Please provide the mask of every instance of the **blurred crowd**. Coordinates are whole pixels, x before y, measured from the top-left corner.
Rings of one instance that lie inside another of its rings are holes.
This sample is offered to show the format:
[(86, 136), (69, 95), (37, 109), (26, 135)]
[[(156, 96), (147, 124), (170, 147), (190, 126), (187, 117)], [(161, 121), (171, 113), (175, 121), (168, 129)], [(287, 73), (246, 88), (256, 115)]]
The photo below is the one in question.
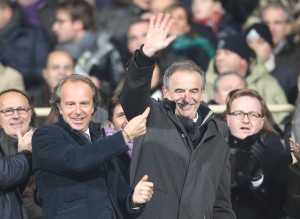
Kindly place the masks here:
[[(108, 135), (123, 129), (128, 122), (119, 101), (129, 59), (145, 42), (150, 17), (161, 12), (170, 14), (174, 20), (170, 33), (178, 37), (165, 49), (156, 54), (156, 61), (151, 83), (150, 93), (153, 99), (163, 100), (162, 88), (164, 72), (173, 62), (184, 60), (193, 60), (206, 74), (206, 88), (202, 104), (225, 105), (229, 93), (234, 89), (249, 88), (255, 90), (263, 98), (267, 105), (279, 105), (290, 104), (296, 108), (294, 112), (281, 111), (272, 113), (267, 110), (268, 121), (282, 144), (282, 151), (290, 153), (290, 137), (295, 138), (295, 143), (300, 141), (300, 0), (294, 0), (95, 0), (0, 0), (0, 92), (9, 89), (18, 89), (28, 95), (33, 107), (51, 107), (50, 99), (59, 81), (69, 75), (78, 74), (89, 77), (99, 90), (101, 101), (93, 115), (93, 121), (101, 123)], [(124, 176), (129, 183), (128, 171), (133, 143), (129, 142), (129, 153), (119, 157), (119, 163)], [(49, 124), (57, 121), (57, 113), (52, 110), (45, 120), (39, 120), (39, 126), (43, 123)], [(219, 117), (223, 119), (224, 115), (220, 113)]]

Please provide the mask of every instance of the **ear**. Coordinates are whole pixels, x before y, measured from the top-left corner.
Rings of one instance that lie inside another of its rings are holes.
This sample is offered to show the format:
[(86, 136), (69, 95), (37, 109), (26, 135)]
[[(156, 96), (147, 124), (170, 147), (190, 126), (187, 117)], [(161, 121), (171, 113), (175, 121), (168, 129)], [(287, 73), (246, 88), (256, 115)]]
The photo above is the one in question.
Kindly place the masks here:
[(262, 118), (261, 129), (262, 129), (265, 121), (265, 117)]
[(84, 25), (82, 20), (75, 20), (74, 22), (73, 20), (73, 25), (76, 30), (83, 30), (84, 29)]
[(42, 75), (44, 80), (46, 81), (47, 79), (47, 70), (45, 67), (42, 71)]
[(168, 93), (169, 91), (166, 86), (163, 86), (162, 89), (163, 94), (164, 98), (167, 98), (168, 97)]
[(285, 31), (286, 35), (290, 35), (292, 32), (293, 31), (293, 27), (291, 23), (287, 23), (286, 26)]
[(113, 123), (109, 121), (109, 127), (114, 129), (115, 128)]
[(60, 114), (62, 115), (62, 111), (60, 105), (58, 104), (56, 105), (58, 109)]

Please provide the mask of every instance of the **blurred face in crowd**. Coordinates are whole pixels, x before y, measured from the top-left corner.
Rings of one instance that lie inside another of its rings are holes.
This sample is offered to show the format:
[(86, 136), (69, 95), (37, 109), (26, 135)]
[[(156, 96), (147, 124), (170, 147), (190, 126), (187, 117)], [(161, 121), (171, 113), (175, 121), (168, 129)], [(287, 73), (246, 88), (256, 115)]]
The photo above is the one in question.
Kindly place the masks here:
[(177, 71), (170, 77), (169, 86), (169, 90), (167, 87), (163, 86), (164, 97), (172, 101), (176, 101), (176, 114), (180, 116), (185, 117), (192, 119), (196, 118), (197, 112), (203, 97), (202, 89), (201, 88), (202, 80), (201, 76), (198, 72), (190, 71)]
[(178, 7), (174, 9), (170, 13), (172, 17), (174, 22), (171, 28), (171, 33), (176, 35), (178, 36), (183, 35), (189, 32), (190, 30), (190, 26), (188, 23), (188, 15), (187, 15), (185, 10), (181, 7)]
[(111, 123), (111, 127), (118, 131), (122, 129), (127, 125), (128, 121), (126, 117), (122, 107), (121, 104), (117, 104), (114, 109), (114, 111)]
[(83, 24), (78, 21), (73, 21), (69, 12), (61, 9), (56, 11), (56, 18), (55, 22), (52, 27), (53, 32), (56, 34), (58, 42), (63, 44), (66, 43), (74, 42), (78, 40), (78, 31), (82, 30), (82, 25)]
[(269, 58), (272, 53), (272, 48), (270, 44), (267, 41), (260, 37), (261, 38), (253, 39), (247, 39), (247, 42), (250, 47), (251, 48), (261, 57), (264, 62), (266, 62)]
[(245, 88), (246, 86), (246, 84), (244, 80), (238, 76), (236, 75), (227, 75), (221, 78), (220, 79), (217, 84), (217, 90), (214, 94), (214, 99), (217, 104), (224, 104), (226, 103), (226, 99), (230, 91), (238, 89)]
[(242, 77), (245, 77), (246, 73), (245, 69), (247, 65), (247, 61), (246, 60), (241, 58), (238, 54), (229, 50), (221, 48), (220, 48), (218, 49), (217, 50), (215, 59), (215, 63), (218, 73), (223, 74), (221, 73), (230, 72), (235, 72), (239, 73)]
[(291, 24), (287, 22), (287, 17), (285, 11), (279, 8), (269, 8), (265, 10), (264, 9), (262, 16), (263, 21), (268, 25), (271, 32), (274, 45), (278, 45), (282, 40), (286, 38), (286, 36), (290, 34), (292, 30), (292, 26)]
[(60, 113), (65, 121), (74, 129), (80, 132), (85, 132), (88, 128), (89, 122), (91, 121), (92, 115), (94, 111), (93, 94), (92, 88), (86, 83), (81, 81), (68, 81), (62, 86), (60, 95), (61, 99), (59, 109)]
[(45, 69), (43, 69), (43, 76), (46, 82), (49, 87), (51, 92), (53, 92), (54, 88), (58, 83), (61, 79), (69, 75), (73, 74), (73, 71), (74, 65), (72, 57), (67, 53), (63, 51), (52, 51), (48, 56), (47, 65)]
[(133, 4), (137, 5), (137, 6), (143, 10), (149, 10), (151, 0), (132, 0)]
[(30, 122), (31, 121), (32, 111), (30, 107), (29, 103), (25, 96), (17, 92), (9, 92), (2, 94), (0, 97), (0, 125), (4, 130), (4, 132), (8, 135), (12, 137), (17, 138), (17, 133), (19, 133), (23, 135), (28, 131)]
[(140, 48), (141, 45), (145, 43), (145, 40), (149, 25), (149, 22), (147, 21), (143, 21), (141, 22), (135, 23), (129, 26), (127, 33), (127, 46), (130, 53), (134, 53), (135, 50)]
[(214, 11), (215, 4), (213, 0), (193, 0), (192, 3), (192, 13), (194, 18), (199, 20), (211, 17), (214, 14), (215, 10)]
[[(251, 119), (246, 115), (241, 119), (239, 119), (232, 115), (227, 115), (227, 123), (231, 133), (236, 137), (240, 139), (245, 139), (247, 136), (252, 135), (257, 133), (262, 129), (264, 122), (264, 118), (260, 117), (256, 119)], [(246, 96), (242, 96), (235, 99), (234, 99), (231, 105), (231, 112), (229, 113), (238, 112), (242, 112), (247, 113), (252, 112), (259, 113), (261, 116), (262, 112), (261, 105), (258, 99), (254, 97)]]
[(0, 29), (7, 25), (7, 24), (10, 20), (13, 14), (13, 12), (11, 8), (7, 6), (0, 6)]
[(155, 14), (161, 12), (162, 12), (169, 6), (175, 2), (175, 0), (151, 0), (150, 5), (150, 11), (154, 13)]

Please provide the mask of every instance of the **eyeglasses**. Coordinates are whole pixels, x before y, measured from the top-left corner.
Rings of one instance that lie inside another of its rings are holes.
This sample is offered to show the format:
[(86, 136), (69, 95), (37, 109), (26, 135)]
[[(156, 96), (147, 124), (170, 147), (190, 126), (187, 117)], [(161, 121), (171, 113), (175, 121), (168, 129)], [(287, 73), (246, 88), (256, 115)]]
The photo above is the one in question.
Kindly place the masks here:
[(263, 117), (260, 113), (256, 112), (252, 112), (252, 111), (247, 113), (240, 111), (236, 111), (228, 114), (231, 115), (235, 118), (239, 120), (242, 120), (243, 119), (246, 114), (250, 120), (257, 120), (259, 118)]
[(17, 108), (10, 108), (4, 109), (0, 111), (2, 113), (6, 116), (12, 116), (16, 110), (18, 114), (21, 115), (25, 115), (32, 109), (29, 107), (19, 107)]

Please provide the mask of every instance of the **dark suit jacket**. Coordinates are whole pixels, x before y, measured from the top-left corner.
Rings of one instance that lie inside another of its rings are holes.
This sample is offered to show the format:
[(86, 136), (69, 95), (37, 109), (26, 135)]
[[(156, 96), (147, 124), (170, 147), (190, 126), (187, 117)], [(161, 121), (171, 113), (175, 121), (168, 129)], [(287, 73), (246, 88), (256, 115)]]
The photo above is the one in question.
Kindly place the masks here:
[(80, 133), (74, 130), (59, 117), (59, 122), (53, 125), (41, 126), (35, 131), (32, 142), (33, 146), (33, 169), (36, 176), (38, 190), (40, 194), (42, 202), (44, 218), (70, 218), (74, 219), (91, 218), (91, 219), (128, 218), (132, 215), (138, 214), (142, 210), (132, 210), (129, 205), (131, 198), (132, 190), (125, 182), (113, 158), (128, 149), (121, 133), (119, 132), (114, 135), (103, 138), (103, 132), (100, 128), (100, 124), (91, 123), (89, 127), (93, 143), (89, 143)]

